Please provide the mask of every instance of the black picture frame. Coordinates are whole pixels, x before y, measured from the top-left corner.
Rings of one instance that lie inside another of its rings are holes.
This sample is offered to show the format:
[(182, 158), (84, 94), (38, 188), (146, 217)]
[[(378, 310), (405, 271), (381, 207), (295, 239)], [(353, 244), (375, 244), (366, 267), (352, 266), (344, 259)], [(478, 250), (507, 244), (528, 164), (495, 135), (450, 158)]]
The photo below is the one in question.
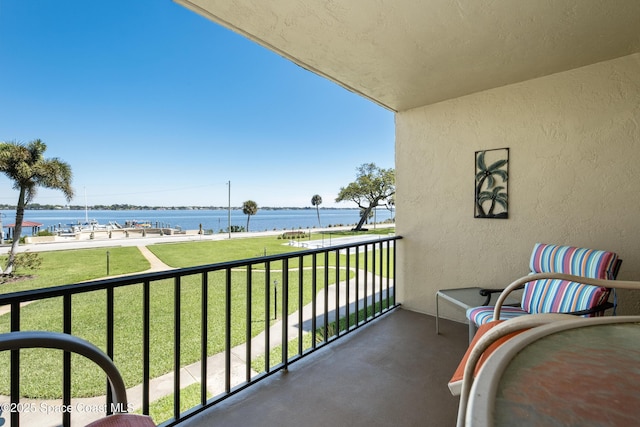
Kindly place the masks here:
[(509, 160), (509, 148), (494, 149), (475, 151), (475, 181), (474, 218), (507, 219), (509, 203), (508, 196)]

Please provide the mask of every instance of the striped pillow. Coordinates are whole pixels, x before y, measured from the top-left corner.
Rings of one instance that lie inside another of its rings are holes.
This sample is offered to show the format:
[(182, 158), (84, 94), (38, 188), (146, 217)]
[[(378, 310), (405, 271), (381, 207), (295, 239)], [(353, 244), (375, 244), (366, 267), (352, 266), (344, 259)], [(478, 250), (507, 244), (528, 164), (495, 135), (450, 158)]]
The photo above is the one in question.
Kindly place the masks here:
[(522, 309), (532, 314), (539, 313), (564, 313), (590, 309), (606, 301), (609, 295), (609, 291), (607, 288), (599, 287), (561, 280), (553, 279), (542, 279), (526, 284), (522, 300)]
[[(527, 283), (524, 290), (521, 308), (530, 313), (571, 312), (590, 309), (608, 300), (609, 292), (607, 288), (554, 279), (544, 279)], [(567, 246), (562, 246), (537, 243), (534, 247), (530, 262), (531, 273), (555, 272), (600, 279), (613, 279), (613, 269), (617, 259), (617, 255), (611, 252)]]
[[(479, 326), (480, 325), (493, 321), (494, 310), (494, 306), (481, 306), (477, 307), (471, 308), (466, 311), (466, 315), (469, 320)], [(506, 320), (528, 314), (530, 314), (518, 307), (502, 306), (500, 313), (500, 320)]]
[(530, 268), (532, 273), (554, 272), (601, 279), (614, 279), (613, 274), (613, 269), (617, 259), (617, 255), (612, 252), (567, 246), (562, 246), (536, 243), (533, 250), (530, 261)]

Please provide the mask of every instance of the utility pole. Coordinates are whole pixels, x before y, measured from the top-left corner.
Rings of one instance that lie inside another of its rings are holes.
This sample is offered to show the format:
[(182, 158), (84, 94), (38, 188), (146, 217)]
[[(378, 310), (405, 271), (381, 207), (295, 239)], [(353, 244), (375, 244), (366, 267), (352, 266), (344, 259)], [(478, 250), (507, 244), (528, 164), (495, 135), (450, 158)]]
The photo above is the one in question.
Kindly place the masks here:
[(228, 236), (230, 240), (231, 238), (231, 183), (232, 182), (228, 181)]

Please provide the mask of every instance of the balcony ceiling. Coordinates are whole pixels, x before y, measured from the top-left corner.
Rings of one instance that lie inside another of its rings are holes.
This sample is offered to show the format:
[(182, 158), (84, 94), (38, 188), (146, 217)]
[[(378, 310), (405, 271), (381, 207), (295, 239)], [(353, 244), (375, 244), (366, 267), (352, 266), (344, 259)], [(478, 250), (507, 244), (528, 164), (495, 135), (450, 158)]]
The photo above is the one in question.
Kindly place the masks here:
[(288, 0), (174, 0), (186, 7), (252, 40), (318, 74), (393, 111), (400, 111), (624, 56), (640, 51), (640, 0), (551, 0), (521, 1), (471, 0), (322, 0), (303, 2)]

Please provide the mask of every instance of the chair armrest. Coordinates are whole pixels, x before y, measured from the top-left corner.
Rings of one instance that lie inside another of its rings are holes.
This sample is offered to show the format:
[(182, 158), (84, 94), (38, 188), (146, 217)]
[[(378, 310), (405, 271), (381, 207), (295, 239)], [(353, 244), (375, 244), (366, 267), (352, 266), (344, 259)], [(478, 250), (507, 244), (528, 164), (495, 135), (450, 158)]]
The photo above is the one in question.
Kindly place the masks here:
[(603, 312), (608, 309), (614, 307), (614, 304), (609, 302), (605, 302), (603, 303), (590, 309), (583, 310), (570, 312), (566, 313), (567, 314), (575, 315), (576, 316), (580, 316)]
[[(493, 294), (497, 293), (501, 293), (505, 290), (503, 289), (497, 289), (483, 288), (479, 290), (479, 294), (482, 296), (486, 297), (485, 301), (480, 305), (482, 306), (488, 306), (490, 303)], [(518, 303), (513, 303), (509, 304), (503, 304), (503, 306), (517, 306), (520, 304)], [(517, 290), (523, 288), (524, 288), (524, 284), (519, 288), (513, 290)]]
[(503, 292), (504, 289), (493, 289), (483, 288), (479, 290), (479, 294), (482, 296), (486, 297), (485, 301), (480, 305), (485, 306), (489, 305), (492, 295), (492, 294), (499, 293)]

